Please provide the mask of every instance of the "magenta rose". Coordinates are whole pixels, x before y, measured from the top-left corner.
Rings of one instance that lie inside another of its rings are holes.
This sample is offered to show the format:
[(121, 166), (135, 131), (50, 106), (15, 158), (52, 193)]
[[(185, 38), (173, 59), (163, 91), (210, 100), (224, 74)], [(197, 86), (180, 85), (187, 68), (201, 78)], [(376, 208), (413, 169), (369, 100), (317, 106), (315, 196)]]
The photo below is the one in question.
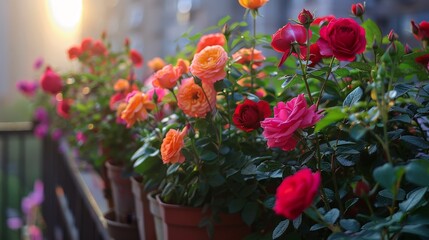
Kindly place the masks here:
[(321, 28), (320, 33), (320, 37), (317, 43), (320, 49), (320, 53), (324, 56), (333, 56), (342, 61), (351, 61), (355, 60), (356, 54), (364, 53), (366, 44), (365, 31), (363, 27), (362, 27), (351, 18), (340, 18), (331, 20), (327, 26)]
[(312, 126), (320, 120), (322, 116), (320, 112), (316, 111), (316, 105), (308, 106), (303, 93), (288, 102), (279, 102), (275, 108), (274, 106), (274, 117), (270, 118), (266, 118), (261, 122), (261, 126), (264, 130), (262, 135), (266, 138), (268, 147), (273, 148), (280, 148), (285, 151), (291, 151), (296, 147), (297, 139), (295, 132), (299, 129), (303, 129)]
[(43, 75), (41, 76), (40, 83), (41, 88), (46, 92), (54, 95), (60, 92), (61, 92), (63, 85), (61, 77), (49, 67), (47, 67)]
[(275, 214), (281, 215), (291, 220), (295, 219), (307, 208), (311, 205), (318, 191), (320, 185), (321, 179), (320, 172), (313, 173), (310, 169), (306, 168), (300, 170), (293, 175), (286, 177), (277, 189), (276, 194), (276, 198), (274, 208)]
[(249, 132), (259, 128), (260, 126), (260, 122), (271, 115), (271, 110), (268, 102), (262, 100), (258, 102), (256, 102), (246, 99), (243, 103), (239, 104), (236, 108), (233, 117), (233, 121), (236, 127), (244, 131)]

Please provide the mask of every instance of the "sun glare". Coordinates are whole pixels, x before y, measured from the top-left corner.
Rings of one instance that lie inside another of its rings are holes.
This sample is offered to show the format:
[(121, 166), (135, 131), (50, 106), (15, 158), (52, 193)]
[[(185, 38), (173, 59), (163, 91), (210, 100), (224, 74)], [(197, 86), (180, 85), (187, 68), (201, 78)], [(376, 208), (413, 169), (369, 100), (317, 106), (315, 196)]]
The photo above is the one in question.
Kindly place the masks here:
[(75, 27), (79, 22), (81, 17), (82, 11), (82, 0), (48, 0), (50, 9), (54, 20), (56, 24), (65, 29), (71, 29)]

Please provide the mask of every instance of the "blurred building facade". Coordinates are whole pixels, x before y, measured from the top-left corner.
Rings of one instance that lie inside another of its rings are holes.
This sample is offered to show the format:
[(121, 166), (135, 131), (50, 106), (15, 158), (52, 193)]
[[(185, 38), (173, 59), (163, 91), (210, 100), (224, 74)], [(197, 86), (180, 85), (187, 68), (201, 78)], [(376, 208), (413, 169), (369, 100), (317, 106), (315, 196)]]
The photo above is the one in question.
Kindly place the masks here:
[[(21, 106), (17, 102), (24, 102), (15, 90), (15, 85), (18, 80), (36, 77), (32, 68), (32, 62), (38, 57), (42, 57), (55, 68), (66, 70), (72, 68), (73, 64), (67, 61), (66, 51), (69, 46), (79, 43), (83, 37), (99, 38), (100, 34), (105, 31), (112, 43), (113, 48), (119, 48), (127, 36), (131, 41), (131, 46), (141, 52), (146, 60), (159, 56), (163, 57), (175, 53), (180, 41), (177, 41), (184, 32), (190, 30), (195, 33), (215, 24), (225, 15), (230, 15), (233, 21), (243, 21), (244, 9), (238, 4), (238, 0), (219, 0), (215, 1), (203, 0), (82, 0), (83, 8), (80, 21), (72, 31), (66, 31), (58, 26), (52, 18), (52, 10), (47, 2), (60, 1), (56, 0), (35, 1), (31, 0), (21, 0), (19, 1), (0, 1), (0, 61), (0, 121), (9, 120), (3, 112)], [(284, 25), (291, 19), (296, 18), (297, 14), (304, 8), (315, 11), (316, 16), (333, 14), (339, 17), (351, 17), (350, 6), (358, 1), (344, 0), (271, 0), (260, 11), (261, 16), (258, 20), (257, 31), (267, 34), (271, 34)], [(409, 23), (412, 18), (417, 21), (428, 20), (429, 6), (426, 0), (367, 0), (367, 15), (376, 21), (382, 28), (384, 36), (392, 28), (396, 30), (401, 39), (409, 39), (411, 45), (413, 40)], [(147, 76), (147, 69), (137, 71), (139, 77)]]

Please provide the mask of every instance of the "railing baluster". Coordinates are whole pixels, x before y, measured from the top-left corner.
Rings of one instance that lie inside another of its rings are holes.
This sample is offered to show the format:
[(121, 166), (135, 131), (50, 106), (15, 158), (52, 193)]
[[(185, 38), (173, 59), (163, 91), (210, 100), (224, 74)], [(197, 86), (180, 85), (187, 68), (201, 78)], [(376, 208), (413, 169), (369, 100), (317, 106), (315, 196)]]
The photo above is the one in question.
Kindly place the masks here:
[(2, 206), (3, 204), (1, 216), (2, 220), (2, 239), (9, 239), (8, 235), (9, 231), (8, 231), (6, 222), (7, 220), (7, 208), (9, 204), (8, 188), (9, 182), (9, 148), (9, 136), (5, 134), (2, 138), (2, 164), (1, 169), (2, 173), (1, 175), (2, 177), (1, 181), (2, 187)]

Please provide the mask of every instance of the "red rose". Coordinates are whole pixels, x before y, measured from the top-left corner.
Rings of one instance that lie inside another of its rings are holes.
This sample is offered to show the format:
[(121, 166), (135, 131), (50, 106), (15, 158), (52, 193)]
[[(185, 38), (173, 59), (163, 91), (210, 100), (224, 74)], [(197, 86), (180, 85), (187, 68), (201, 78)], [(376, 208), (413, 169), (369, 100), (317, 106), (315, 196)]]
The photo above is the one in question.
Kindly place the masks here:
[(338, 60), (345, 61), (351, 61), (355, 60), (356, 54), (364, 53), (366, 44), (365, 31), (363, 27), (356, 23), (353, 19), (349, 18), (340, 18), (338, 19), (333, 19), (326, 27), (322, 27), (320, 31), (320, 39), (316, 42), (319, 46), (321, 55), (324, 56), (335, 56)]
[(99, 40), (98, 40), (94, 42), (92, 49), (92, 54), (100, 56), (101, 55), (105, 55), (107, 54), (107, 50), (103, 42)]
[[(301, 51), (305, 51), (307, 40), (307, 30), (301, 25), (288, 23), (288, 24), (284, 26), (275, 33), (273, 34), (272, 39), (271, 45), (273, 48), (275, 50), (283, 53), (283, 55), (278, 66), (281, 66), (284, 62), (290, 55), (294, 49), (293, 48), (292, 44), (298, 44)], [(311, 31), (308, 37), (311, 38)]]
[(414, 21), (411, 21), (412, 31), (414, 35), (417, 40), (429, 40), (429, 22), (425, 21), (419, 22), (421, 23), (417, 25)]
[(369, 184), (366, 180), (362, 179), (357, 182), (356, 183), (355, 188), (354, 186), (353, 192), (356, 196), (361, 197), (368, 196), (369, 193), (371, 189), (370, 188)]
[(70, 118), (70, 113), (71, 105), (73, 101), (72, 99), (63, 99), (63, 100), (58, 102), (57, 105), (57, 114), (62, 117), (66, 119)]
[(277, 189), (276, 194), (276, 199), (274, 207), (274, 211), (278, 214), (283, 216), (291, 220), (295, 219), (307, 208), (311, 205), (318, 191), (321, 180), (320, 172), (313, 173), (310, 169), (307, 168), (300, 170), (293, 175), (286, 177)]
[(62, 81), (59, 75), (55, 72), (49, 67), (47, 67), (44, 73), (41, 77), (40, 81), (40, 85), (43, 90), (48, 93), (55, 94), (61, 92), (62, 88)]
[(323, 25), (326, 23), (327, 25), (331, 20), (335, 19), (335, 16), (333, 15), (329, 15), (325, 16), (319, 17), (315, 19), (314, 20), (311, 25), (316, 26), (316, 25), (321, 27)]
[(131, 60), (135, 67), (141, 67), (143, 63), (143, 58), (140, 53), (135, 50), (130, 50), (130, 51), (129, 55)]
[(79, 57), (81, 54), (81, 50), (79, 46), (72, 46), (68, 51), (68, 56), (70, 60), (72, 60)]
[[(314, 43), (310, 45), (309, 63), (308, 65), (309, 67), (313, 67), (321, 61), (323, 57), (320, 52), (320, 50), (319, 46), (315, 43)], [(307, 49), (302, 49), (301, 56), (300, 54), (301, 59), (305, 61), (307, 57), (306, 55)], [(295, 53), (294, 55), (297, 57), (298, 57)]]
[(424, 66), (422, 67), (424, 67), (429, 70), (429, 54), (425, 54), (425, 55), (420, 56), (416, 58), (415, 57), (415, 62), (420, 64)]
[(241, 104), (239, 104), (235, 110), (233, 117), (233, 121), (236, 127), (244, 131), (249, 132), (259, 128), (260, 126), (260, 122), (271, 115), (271, 110), (268, 102), (262, 100), (257, 103), (248, 99), (247, 99)]
[(81, 50), (82, 52), (86, 52), (90, 51), (93, 45), (93, 39), (88, 37), (89, 38), (84, 38), (81, 43)]

